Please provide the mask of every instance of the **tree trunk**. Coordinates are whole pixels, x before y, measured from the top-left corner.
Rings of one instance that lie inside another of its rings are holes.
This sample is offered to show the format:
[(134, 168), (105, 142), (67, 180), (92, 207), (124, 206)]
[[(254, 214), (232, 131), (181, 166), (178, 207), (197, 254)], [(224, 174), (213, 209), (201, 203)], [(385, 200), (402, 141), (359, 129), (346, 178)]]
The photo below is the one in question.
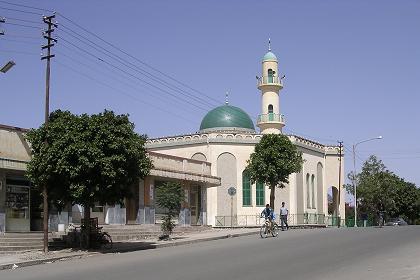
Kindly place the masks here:
[(274, 210), (275, 194), (275, 186), (271, 185), (273, 186), (270, 186), (270, 207), (273, 211)]
[(49, 216), (48, 209), (48, 198), (47, 187), (45, 186), (44, 185), (42, 193), (43, 197), (43, 241), (44, 253), (48, 253), (48, 220)]
[(90, 224), (90, 206), (88, 205), (86, 206), (84, 206), (84, 227), (85, 225), (84, 232), (84, 236), (86, 243), (86, 248), (89, 249), (90, 247), (90, 235), (91, 231)]

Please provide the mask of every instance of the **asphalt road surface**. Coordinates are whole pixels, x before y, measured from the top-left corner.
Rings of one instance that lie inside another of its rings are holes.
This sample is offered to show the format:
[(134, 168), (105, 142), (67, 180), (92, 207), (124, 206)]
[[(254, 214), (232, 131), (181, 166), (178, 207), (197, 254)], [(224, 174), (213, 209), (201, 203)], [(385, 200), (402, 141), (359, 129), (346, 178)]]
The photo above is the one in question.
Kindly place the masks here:
[(221, 279), (225, 280), (238, 279), (244, 280), (275, 279), (300, 280), (309, 279), (313, 280), (372, 279), (390, 280), (405, 279), (420, 279), (420, 227), (416, 226), (401, 227), (338, 229), (292, 230), (280, 233), (279, 237), (263, 239), (256, 235), (188, 245), (118, 254), (108, 254), (80, 259), (40, 265), (12, 270), (0, 271), (0, 280), (28, 279), (61, 280), (97, 279), (104, 280), (124, 280), (137, 279), (158, 280)]

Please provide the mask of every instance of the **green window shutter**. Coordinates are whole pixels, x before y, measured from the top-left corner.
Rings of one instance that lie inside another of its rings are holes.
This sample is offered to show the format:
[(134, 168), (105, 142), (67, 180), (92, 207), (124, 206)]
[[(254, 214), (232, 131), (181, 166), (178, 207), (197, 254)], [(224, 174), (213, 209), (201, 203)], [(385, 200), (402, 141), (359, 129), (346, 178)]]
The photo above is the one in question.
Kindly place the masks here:
[(256, 187), (256, 205), (259, 206), (264, 206), (265, 204), (265, 191), (264, 184), (260, 182), (257, 182)]
[(242, 186), (243, 202), (243, 206), (251, 206), (251, 187), (249, 175), (245, 172), (243, 172), (242, 177)]

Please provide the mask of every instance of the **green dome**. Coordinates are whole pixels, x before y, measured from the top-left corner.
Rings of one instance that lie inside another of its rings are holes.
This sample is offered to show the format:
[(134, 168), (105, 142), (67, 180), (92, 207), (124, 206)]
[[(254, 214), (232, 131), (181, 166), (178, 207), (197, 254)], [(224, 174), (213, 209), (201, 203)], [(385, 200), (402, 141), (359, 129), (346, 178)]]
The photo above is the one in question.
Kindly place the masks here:
[(277, 61), (277, 58), (275, 54), (270, 51), (266, 53), (263, 58), (263, 61), (273, 60)]
[(246, 112), (239, 108), (234, 106), (226, 105), (216, 107), (216, 108), (208, 112), (201, 122), (200, 129), (201, 132), (216, 131), (216, 130), (231, 131), (251, 132), (255, 132), (254, 124), (249, 116)]

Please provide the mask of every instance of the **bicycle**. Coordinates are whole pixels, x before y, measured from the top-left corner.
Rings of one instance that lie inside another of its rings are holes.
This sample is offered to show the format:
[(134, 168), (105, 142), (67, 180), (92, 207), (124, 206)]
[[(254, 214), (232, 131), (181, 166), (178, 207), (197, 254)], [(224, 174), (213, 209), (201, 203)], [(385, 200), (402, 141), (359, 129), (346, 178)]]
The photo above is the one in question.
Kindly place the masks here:
[(113, 245), (113, 242), (111, 236), (106, 232), (102, 231), (102, 228), (104, 227), (100, 227), (96, 228), (98, 229), (96, 233), (96, 237), (94, 241), (96, 246), (103, 248), (107, 250), (112, 249)]
[[(90, 235), (90, 241), (93, 248), (102, 248), (107, 250), (112, 249), (113, 245), (113, 242), (111, 237), (108, 232), (103, 232), (102, 229), (104, 227), (98, 227), (95, 229), (91, 230)], [(74, 241), (73, 239), (74, 244), (78, 244), (80, 248), (86, 248), (87, 240), (87, 236), (85, 230), (82, 225), (79, 227), (74, 227), (75, 234), (74, 237)]]
[(270, 221), (270, 219), (266, 218), (265, 217), (265, 221), (262, 225), (260, 229), (260, 234), (261, 238), (267, 238), (267, 237), (270, 232), (273, 237), (277, 237), (279, 233), (279, 227), (275, 221), (274, 220), (274, 219)]

